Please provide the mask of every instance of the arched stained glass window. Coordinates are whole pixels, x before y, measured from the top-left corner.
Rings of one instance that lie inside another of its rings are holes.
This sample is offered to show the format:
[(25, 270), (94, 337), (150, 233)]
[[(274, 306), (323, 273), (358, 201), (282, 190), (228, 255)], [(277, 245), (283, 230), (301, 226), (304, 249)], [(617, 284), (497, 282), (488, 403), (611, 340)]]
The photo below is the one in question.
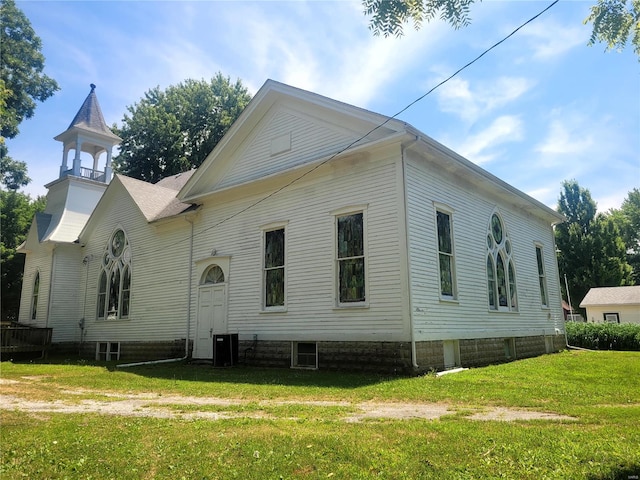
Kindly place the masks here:
[(488, 283), (489, 305), (490, 309), (497, 309), (496, 295), (496, 291), (495, 268), (493, 260), (491, 256), (487, 256), (487, 273)]
[(487, 280), (489, 309), (494, 310), (517, 311), (517, 295), (515, 270), (512, 255), (512, 243), (505, 228), (503, 220), (498, 212), (494, 212), (491, 216), (487, 230)]
[(127, 237), (122, 229), (117, 229), (112, 235), (104, 251), (101, 269), (98, 284), (97, 317), (103, 319), (111, 319), (128, 318), (130, 309), (131, 273), (131, 255)]

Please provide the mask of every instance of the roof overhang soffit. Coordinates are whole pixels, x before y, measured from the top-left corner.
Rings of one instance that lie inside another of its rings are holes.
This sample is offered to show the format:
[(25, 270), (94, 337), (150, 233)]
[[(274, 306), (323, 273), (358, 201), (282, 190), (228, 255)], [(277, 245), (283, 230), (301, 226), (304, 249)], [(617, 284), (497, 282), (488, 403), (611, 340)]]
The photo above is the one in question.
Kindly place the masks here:
[(415, 152), (427, 161), (436, 165), (453, 176), (460, 178), (464, 178), (472, 183), (489, 196), (505, 201), (516, 206), (530, 214), (543, 219), (553, 225), (565, 222), (565, 217), (537, 200), (521, 191), (436, 141), (415, 130), (418, 141), (406, 148)]

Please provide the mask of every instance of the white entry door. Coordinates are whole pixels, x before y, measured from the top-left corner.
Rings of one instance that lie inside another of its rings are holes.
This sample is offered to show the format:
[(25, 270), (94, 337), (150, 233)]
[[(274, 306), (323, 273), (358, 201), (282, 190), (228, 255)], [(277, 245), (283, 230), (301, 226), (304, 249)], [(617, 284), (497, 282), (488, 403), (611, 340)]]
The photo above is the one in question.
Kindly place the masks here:
[(193, 356), (194, 358), (209, 359), (213, 359), (213, 335), (227, 334), (226, 301), (226, 285), (222, 284), (212, 284), (199, 287), (197, 330)]

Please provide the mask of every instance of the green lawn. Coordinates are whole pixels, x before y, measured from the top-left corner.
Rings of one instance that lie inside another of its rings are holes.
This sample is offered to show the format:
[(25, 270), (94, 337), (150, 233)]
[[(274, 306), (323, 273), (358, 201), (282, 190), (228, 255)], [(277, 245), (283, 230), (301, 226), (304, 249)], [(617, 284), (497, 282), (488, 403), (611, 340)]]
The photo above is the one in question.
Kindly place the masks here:
[[(1, 363), (2, 394), (46, 402), (60, 400), (72, 404), (89, 399), (114, 402), (119, 398), (107, 394), (152, 394), (158, 397), (186, 396), (228, 399), (232, 405), (198, 406), (171, 399), (168, 410), (187, 413), (195, 411), (230, 412), (235, 416), (219, 420), (102, 415), (94, 413), (72, 414), (0, 410), (0, 479), (142, 479), (146, 478), (185, 479), (339, 479), (382, 478), (386, 479), (511, 478), (624, 479), (640, 476), (640, 353), (571, 351), (438, 377), (431, 375), (412, 378), (307, 371), (236, 368), (228, 369), (173, 364), (117, 369), (111, 364), (19, 364)], [(361, 403), (435, 403), (447, 406), (452, 413), (436, 420), (375, 418), (353, 423), (345, 421)], [(497, 407), (561, 414), (575, 418), (571, 421), (543, 420), (505, 422), (472, 420), (469, 415)], [(311, 401), (342, 402), (338, 404), (307, 404)]]

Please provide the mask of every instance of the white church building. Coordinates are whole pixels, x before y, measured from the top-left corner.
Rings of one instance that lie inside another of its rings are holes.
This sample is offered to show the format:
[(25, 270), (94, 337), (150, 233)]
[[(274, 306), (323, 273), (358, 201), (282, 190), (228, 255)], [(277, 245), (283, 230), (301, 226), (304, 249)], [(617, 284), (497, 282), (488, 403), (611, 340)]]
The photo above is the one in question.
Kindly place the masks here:
[[(36, 216), (21, 251), (26, 257), (19, 322), (53, 329), (54, 349), (100, 360), (136, 361), (190, 358), (227, 366), (233, 364), (411, 373), (465, 366), (478, 366), (557, 351), (566, 345), (553, 228), (564, 217), (403, 122), (271, 80), (265, 83), (199, 169), (163, 179), (154, 185), (111, 172), (111, 154), (121, 140), (107, 128), (93, 88), (67, 130), (54, 138), (64, 144), (59, 177), (48, 184), (47, 209)], [(91, 169), (81, 164), (91, 157)]]

